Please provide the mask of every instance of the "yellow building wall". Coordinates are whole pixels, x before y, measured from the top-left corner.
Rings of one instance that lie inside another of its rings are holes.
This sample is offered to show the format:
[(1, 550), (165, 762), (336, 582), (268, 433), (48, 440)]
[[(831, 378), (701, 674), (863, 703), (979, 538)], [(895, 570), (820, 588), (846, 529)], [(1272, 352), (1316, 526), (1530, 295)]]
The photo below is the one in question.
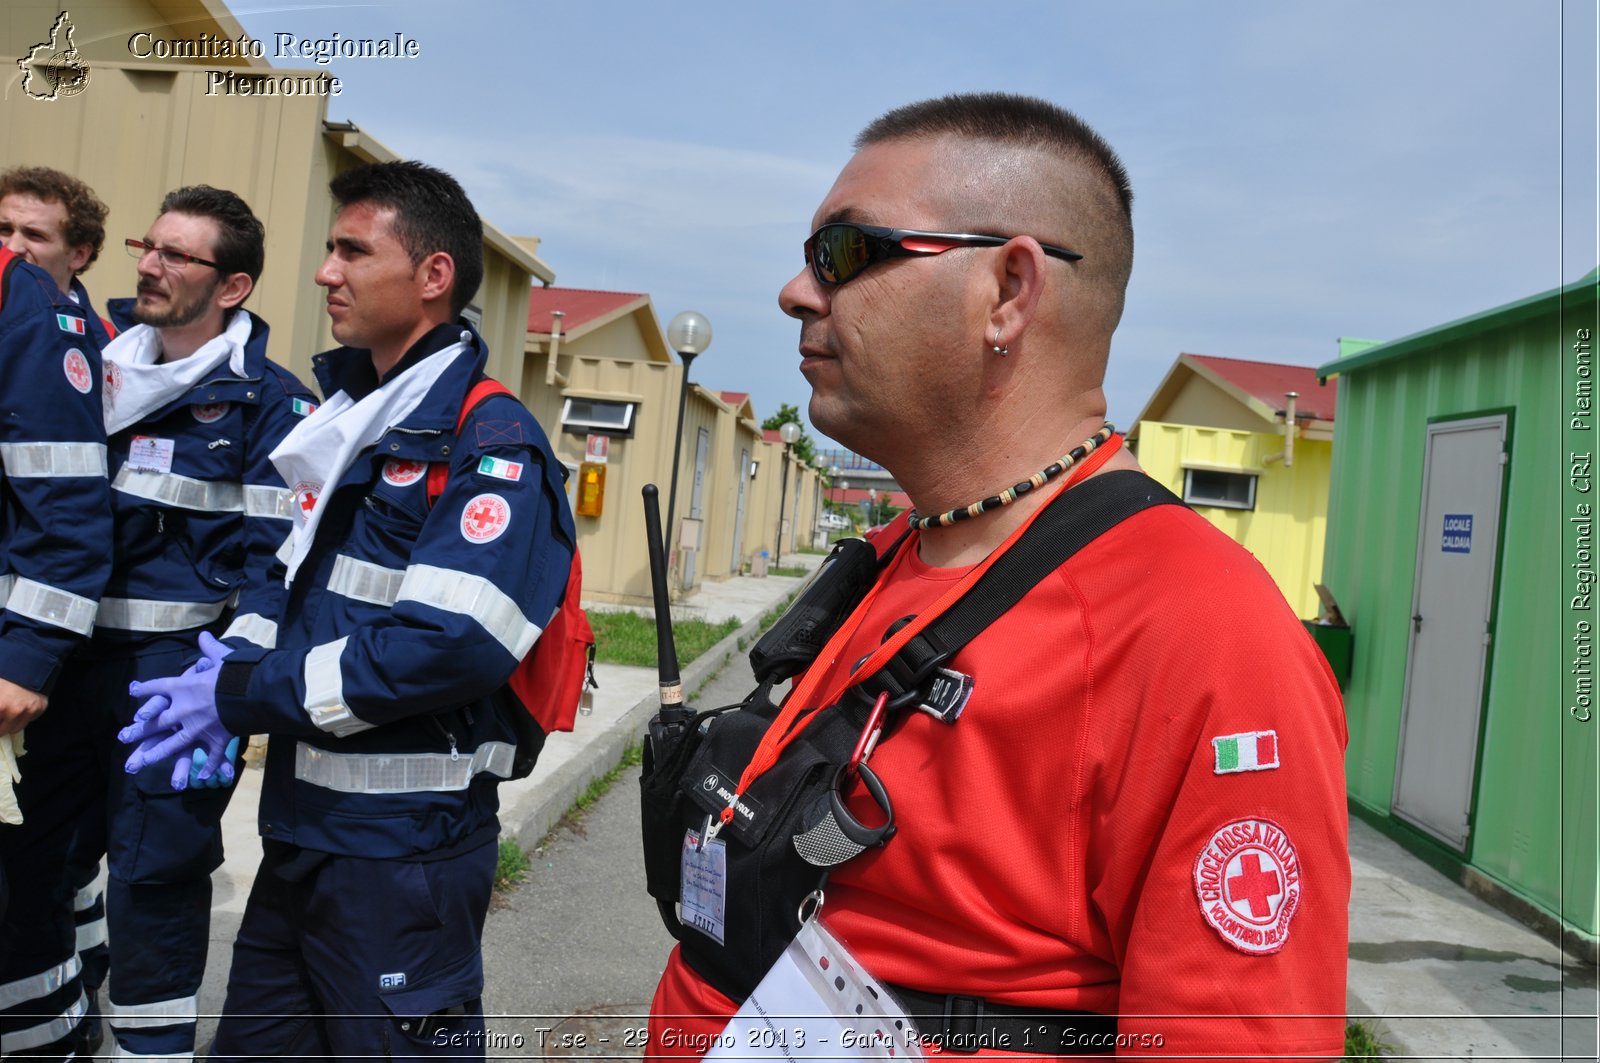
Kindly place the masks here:
[(1300, 617), (1316, 617), (1319, 603), (1312, 585), (1321, 581), (1332, 454), (1332, 442), (1300, 438), (1295, 441), (1292, 468), (1281, 462), (1284, 440), (1281, 434), (1222, 429), (1143, 420), (1139, 426), (1138, 461), (1151, 476), (1182, 497), (1185, 467), (1258, 473), (1254, 511), (1193, 504), (1194, 510), (1248, 549), (1268, 571)]
[[(122, 241), (145, 234), (166, 192), (185, 185), (203, 183), (231, 190), (243, 197), (266, 226), (265, 267), (246, 305), (272, 326), (268, 355), (315, 388), (310, 357), (335, 345), (315, 272), (322, 261), (335, 207), (326, 185), (336, 174), (370, 160), (325, 131), (326, 98), (314, 96), (206, 96), (205, 71), (182, 64), (97, 64), (89, 90), (73, 98), (41, 104), (16, 91), (0, 101), (0, 158), (7, 165), (46, 165), (74, 174), (93, 187), (109, 208), (105, 246), (83, 279), (99, 312), (108, 299), (132, 295), (137, 280), (135, 261), (123, 252)], [(482, 330), (491, 352), (490, 373), (508, 384), (521, 378), (530, 273), (486, 246), (484, 284), (472, 301), (482, 309)]]

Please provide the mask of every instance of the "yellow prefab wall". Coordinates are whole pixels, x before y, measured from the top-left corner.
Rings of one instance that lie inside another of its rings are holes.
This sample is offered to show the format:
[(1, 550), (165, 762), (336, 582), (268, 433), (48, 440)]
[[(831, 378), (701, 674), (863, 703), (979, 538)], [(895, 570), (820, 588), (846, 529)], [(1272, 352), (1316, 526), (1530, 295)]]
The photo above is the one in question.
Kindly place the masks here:
[(1317, 616), (1318, 599), (1312, 586), (1321, 579), (1331, 466), (1332, 442), (1299, 438), (1294, 443), (1292, 468), (1283, 464), (1284, 437), (1279, 434), (1144, 421), (1139, 424), (1138, 459), (1149, 474), (1182, 497), (1186, 468), (1256, 474), (1255, 509), (1245, 510), (1191, 503), (1196, 511), (1252, 552), (1273, 578), (1295, 611), (1305, 619)]
[[(71, 173), (89, 183), (109, 207), (105, 247), (83, 278), (99, 311), (107, 299), (132, 295), (136, 281), (135, 261), (122, 252), (123, 239), (144, 236), (168, 190), (201, 182), (233, 191), (245, 199), (266, 227), (265, 269), (246, 305), (272, 326), (268, 355), (312, 385), (311, 355), (335, 346), (314, 274), (323, 259), (334, 207), (327, 185), (332, 176), (363, 163), (393, 157), (382, 145), (356, 130), (327, 130), (325, 96), (208, 96), (205, 71), (185, 64), (94, 64), (91, 86), (79, 96), (50, 103), (29, 100), (16, 91), (0, 102), (0, 158), (7, 165), (46, 165)], [(490, 227), (486, 229), (484, 282), (472, 303), (482, 309), (481, 330), (491, 350), (490, 372), (509, 383), (521, 378), (531, 259)], [(316, 73), (275, 70), (274, 74)]]

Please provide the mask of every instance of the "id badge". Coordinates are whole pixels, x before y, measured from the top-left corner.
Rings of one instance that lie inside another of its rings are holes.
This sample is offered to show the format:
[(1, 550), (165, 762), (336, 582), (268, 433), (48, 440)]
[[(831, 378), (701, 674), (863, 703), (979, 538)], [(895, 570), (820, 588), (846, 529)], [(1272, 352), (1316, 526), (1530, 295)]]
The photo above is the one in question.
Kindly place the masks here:
[(899, 1061), (923, 1059), (921, 1040), (913, 1021), (901, 1010), (890, 995), (850, 951), (814, 917), (803, 922), (801, 929), (719, 1036), (705, 1059), (841, 1060), (852, 1059)]
[(126, 466), (134, 470), (161, 473), (171, 473), (176, 442), (172, 439), (144, 436), (135, 436), (131, 441)]
[(726, 843), (721, 838), (713, 837), (702, 845), (700, 833), (691, 829), (686, 831), (681, 858), (681, 882), (678, 916), (680, 922), (701, 932), (720, 945), (724, 944), (725, 908), (727, 881)]

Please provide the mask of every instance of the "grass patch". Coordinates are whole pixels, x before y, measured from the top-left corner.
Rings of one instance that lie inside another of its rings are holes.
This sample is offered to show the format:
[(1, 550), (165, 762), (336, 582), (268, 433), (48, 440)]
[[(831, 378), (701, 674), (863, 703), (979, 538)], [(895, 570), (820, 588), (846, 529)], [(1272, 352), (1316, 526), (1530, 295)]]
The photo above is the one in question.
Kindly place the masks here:
[(757, 627), (757, 637), (769, 630), (788, 609), (797, 596), (797, 592), (792, 592), (761, 617)]
[(514, 839), (503, 838), (499, 841), (497, 863), (493, 888), (497, 892), (507, 892), (520, 883), (525, 876), (530, 864), (529, 857)]
[(1373, 1024), (1367, 1022), (1351, 1020), (1347, 1022), (1345, 1034), (1345, 1060), (1351, 1063), (1360, 1063), (1382, 1059), (1393, 1047), (1379, 1037)]
[[(591, 611), (588, 616), (596, 638), (596, 658), (599, 662), (632, 666), (655, 667), (657, 663), (657, 649), (655, 623), (653, 619), (629, 612), (613, 612)], [(738, 619), (730, 618), (717, 624), (695, 619), (676, 621), (672, 626), (680, 665), (686, 665), (740, 626)]]
[(802, 566), (788, 566), (780, 567), (776, 566), (769, 569), (769, 575), (788, 577), (802, 577), (809, 574), (810, 570)]

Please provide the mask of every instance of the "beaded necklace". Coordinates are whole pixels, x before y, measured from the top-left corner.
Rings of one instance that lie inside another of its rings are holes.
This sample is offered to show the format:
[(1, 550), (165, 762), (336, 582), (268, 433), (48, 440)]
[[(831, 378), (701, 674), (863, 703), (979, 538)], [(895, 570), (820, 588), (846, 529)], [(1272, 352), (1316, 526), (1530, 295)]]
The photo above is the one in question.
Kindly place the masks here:
[(1109, 440), (1116, 430), (1111, 422), (1106, 422), (1100, 431), (1027, 480), (965, 507), (958, 507), (935, 517), (920, 516), (913, 508), (908, 517), (908, 524), (912, 529), (922, 530), (951, 525), (959, 521), (978, 516), (987, 511), (1006, 505), (1055, 478), (1091, 454)]

